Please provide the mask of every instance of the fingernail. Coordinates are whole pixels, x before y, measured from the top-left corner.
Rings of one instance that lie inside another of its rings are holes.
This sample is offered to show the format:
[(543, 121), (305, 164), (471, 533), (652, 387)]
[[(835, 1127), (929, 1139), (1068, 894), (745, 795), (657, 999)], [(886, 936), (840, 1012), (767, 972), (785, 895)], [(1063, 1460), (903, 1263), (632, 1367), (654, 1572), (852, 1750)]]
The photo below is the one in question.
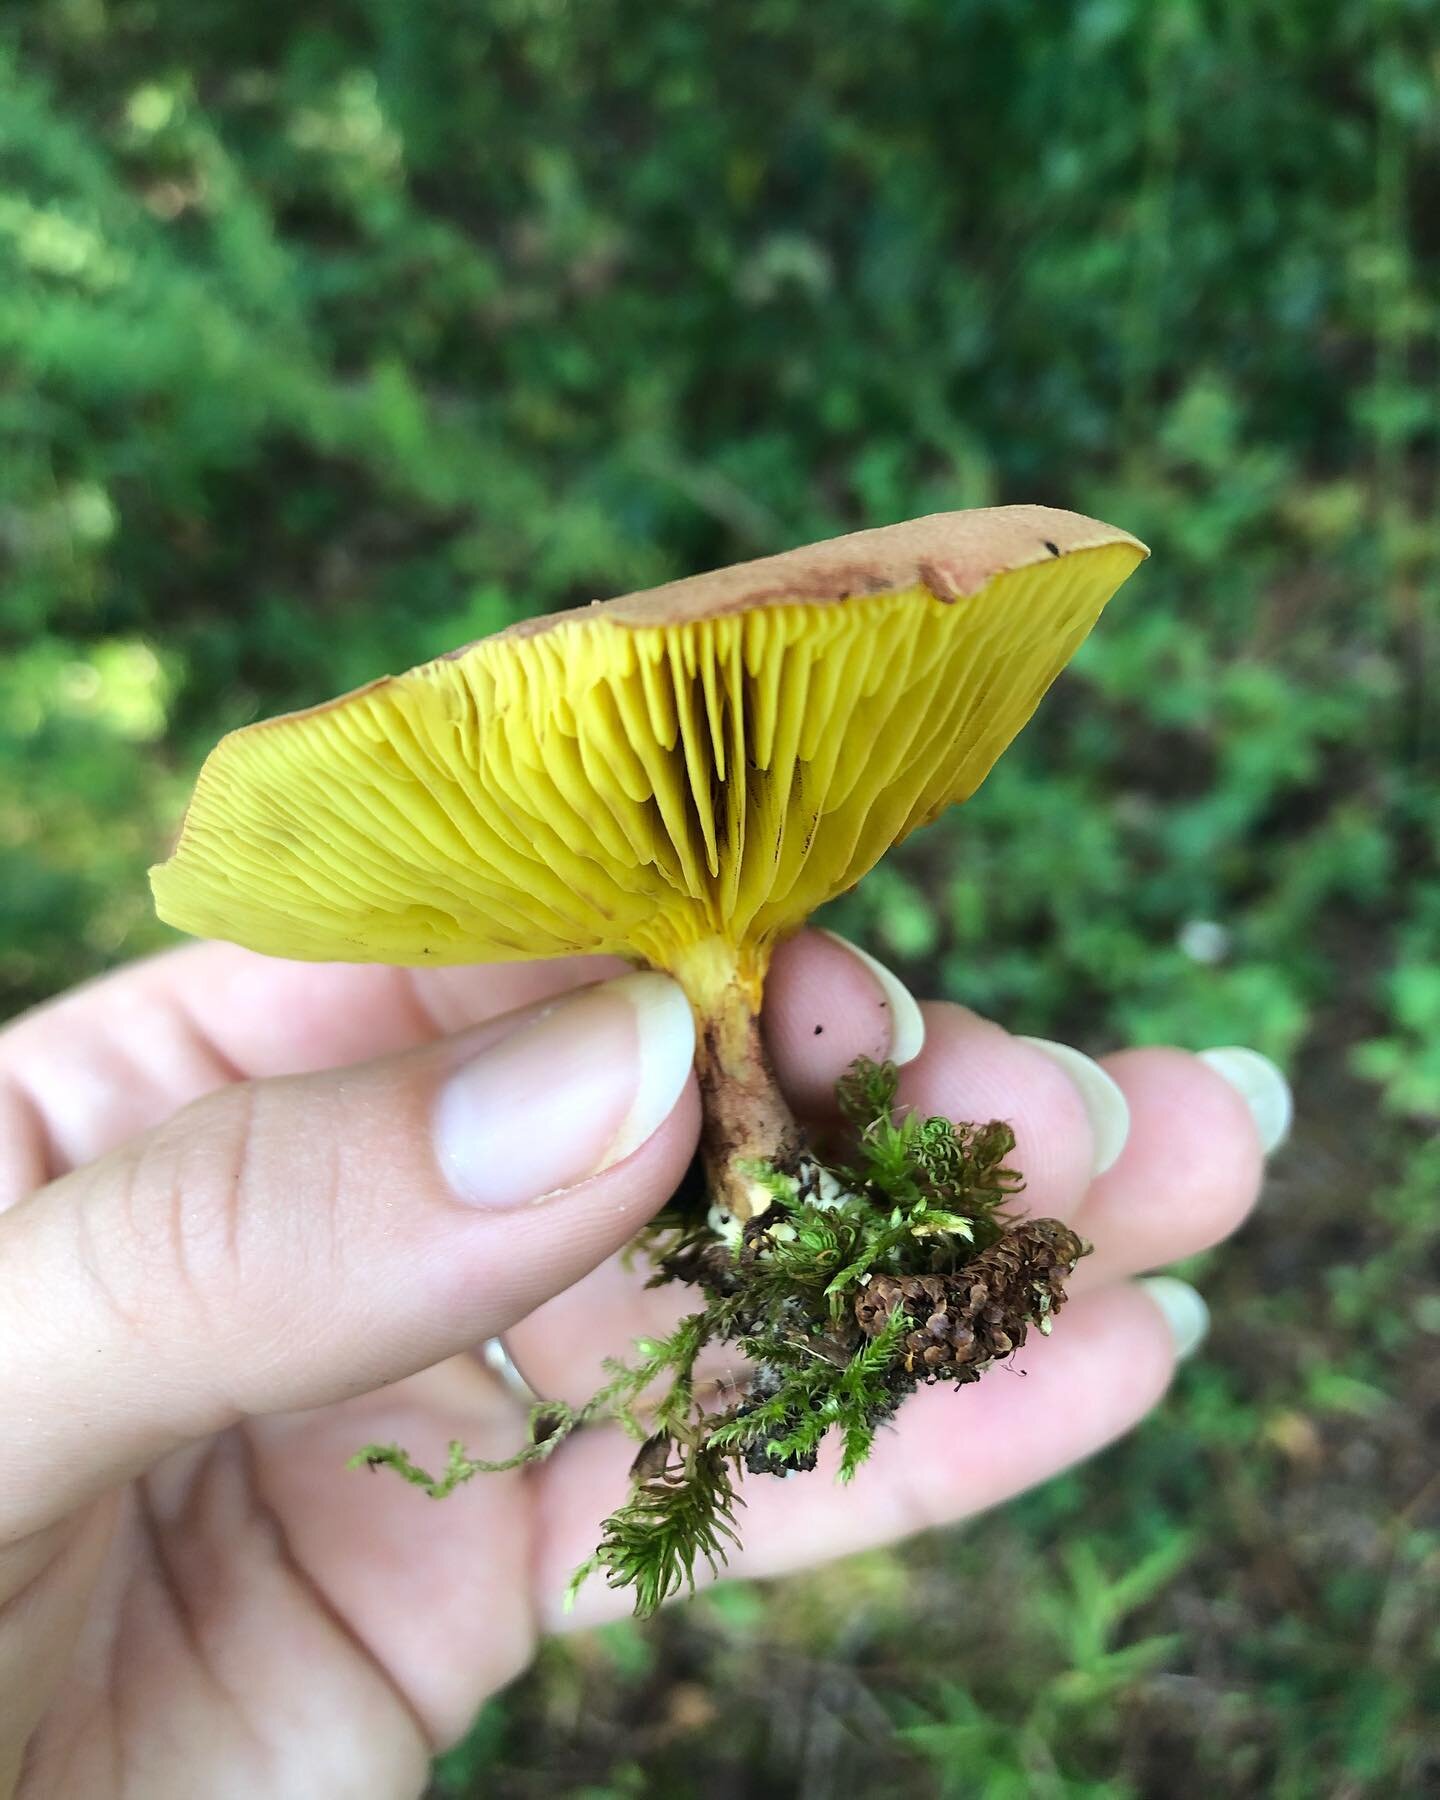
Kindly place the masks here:
[(901, 1067), (914, 1060), (921, 1052), (925, 1039), (924, 1019), (917, 1001), (909, 990), (891, 970), (860, 946), (832, 931), (819, 928), (821, 934), (853, 955), (867, 970), (880, 988), (881, 996), (889, 1011), (891, 1040), (888, 1058)]
[(1164, 1317), (1173, 1338), (1177, 1360), (1185, 1360), (1203, 1343), (1209, 1331), (1210, 1315), (1206, 1302), (1197, 1290), (1189, 1284), (1175, 1277), (1160, 1275), (1142, 1279), (1138, 1284), (1149, 1296)]
[(1252, 1049), (1236, 1046), (1225, 1046), (1199, 1052), (1200, 1059), (1213, 1069), (1241, 1095), (1252, 1115), (1266, 1154), (1277, 1148), (1288, 1136), (1293, 1116), (1293, 1098), (1287, 1078), (1270, 1059)]
[(675, 982), (655, 972), (641, 972), (590, 988), (556, 1002), (456, 1070), (443, 1087), (435, 1111), (436, 1155), (456, 1195), (467, 1204), (495, 1209), (519, 1206), (566, 1189), (620, 1162), (654, 1133), (678, 1100), (694, 1060), (694, 1022), (689, 1003)]
[(1124, 1149), (1130, 1129), (1129, 1109), (1123, 1093), (1116, 1082), (1094, 1059), (1070, 1046), (1036, 1037), (1021, 1037), (1020, 1041), (1028, 1044), (1050, 1057), (1071, 1079), (1078, 1091), (1091, 1127), (1094, 1150), (1092, 1173), (1098, 1175), (1112, 1167)]

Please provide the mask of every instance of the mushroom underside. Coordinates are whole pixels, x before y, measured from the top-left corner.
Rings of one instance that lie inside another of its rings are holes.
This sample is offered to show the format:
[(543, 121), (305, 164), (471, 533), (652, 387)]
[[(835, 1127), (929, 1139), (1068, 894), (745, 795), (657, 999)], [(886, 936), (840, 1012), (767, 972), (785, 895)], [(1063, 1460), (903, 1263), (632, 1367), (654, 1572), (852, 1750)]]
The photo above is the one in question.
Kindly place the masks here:
[(976, 788), (1077, 647), (1136, 554), (1122, 543), (1000, 575), (976, 593), (942, 601), (923, 586), (826, 605), (775, 604), (673, 627), (628, 627), (582, 613), (534, 638), (494, 638), (329, 707), (232, 733), (205, 764), (175, 855), (152, 874), (160, 914), (186, 929), (287, 957), (426, 964), (611, 951), (667, 967), (698, 941), (765, 945), (853, 883), (897, 840)]

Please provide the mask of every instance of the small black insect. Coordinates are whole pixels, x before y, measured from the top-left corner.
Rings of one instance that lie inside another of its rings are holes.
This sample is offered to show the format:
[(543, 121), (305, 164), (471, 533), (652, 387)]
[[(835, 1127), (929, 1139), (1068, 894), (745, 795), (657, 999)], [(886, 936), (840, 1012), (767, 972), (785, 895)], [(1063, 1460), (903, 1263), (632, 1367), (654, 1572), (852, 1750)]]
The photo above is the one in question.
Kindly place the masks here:
[(1060, 552), (1058, 546), (1052, 541), (1048, 540), (1044, 540), (1044, 546), (1052, 556), (1059, 556)]

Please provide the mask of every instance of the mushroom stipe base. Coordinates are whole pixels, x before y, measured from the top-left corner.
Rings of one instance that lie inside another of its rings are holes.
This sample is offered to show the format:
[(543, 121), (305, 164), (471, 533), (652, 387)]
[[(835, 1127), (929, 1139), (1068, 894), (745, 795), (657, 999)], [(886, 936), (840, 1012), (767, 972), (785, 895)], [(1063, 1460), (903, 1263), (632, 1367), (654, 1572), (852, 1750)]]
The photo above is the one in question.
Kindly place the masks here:
[[(454, 1442), (444, 1472), (432, 1476), (396, 1445), (368, 1445), (350, 1465), (391, 1469), (436, 1499), (475, 1476), (544, 1460), (580, 1425), (616, 1421), (638, 1441), (629, 1496), (604, 1523), (596, 1553), (575, 1573), (572, 1590), (594, 1571), (633, 1591), (636, 1615), (645, 1616), (693, 1581), (701, 1562), (715, 1571), (738, 1541), (738, 1473), (787, 1475), (815, 1469), (822, 1443), (832, 1432), (839, 1444), (838, 1480), (849, 1481), (868, 1457), (878, 1431), (920, 1384), (968, 1384), (1023, 1345), (1032, 1326), (1046, 1334), (1065, 1297), (1064, 1283), (1089, 1247), (1058, 1220), (1018, 1218), (1008, 1208), (1024, 1184), (1007, 1162), (1016, 1140), (1004, 1122), (972, 1125), (896, 1111), (896, 1067), (860, 1059), (837, 1086), (845, 1131), (824, 1162), (806, 1147), (784, 1108), (767, 1094), (768, 1074), (746, 1034), (746, 1083), (722, 1101), (719, 1128), (708, 1108), (700, 1166), (633, 1247), (654, 1266), (650, 1285), (677, 1283), (695, 1289), (700, 1304), (665, 1339), (639, 1339), (630, 1362), (608, 1361), (606, 1384), (582, 1407), (546, 1400), (532, 1409), (528, 1444), (499, 1463), (472, 1459)], [(748, 1372), (739, 1382), (706, 1391), (695, 1373), (701, 1352), (710, 1344), (730, 1344)], [(734, 1021), (715, 1036), (711, 1064), (743, 1049)], [(770, 1157), (738, 1155), (763, 1126), (779, 1135)], [(709, 1085), (727, 1093), (727, 1080), (717, 1072)]]

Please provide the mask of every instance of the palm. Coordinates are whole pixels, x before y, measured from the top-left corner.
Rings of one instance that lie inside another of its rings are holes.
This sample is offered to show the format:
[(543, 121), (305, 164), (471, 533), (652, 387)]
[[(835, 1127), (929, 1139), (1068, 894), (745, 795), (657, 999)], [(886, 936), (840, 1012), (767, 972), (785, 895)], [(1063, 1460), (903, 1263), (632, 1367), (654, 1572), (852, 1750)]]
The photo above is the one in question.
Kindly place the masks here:
[[(79, 1651), (35, 1749), (40, 1760), (63, 1754), (74, 1790), (96, 1799), (135, 1792), (167, 1800), (162, 1776), (137, 1772), (161, 1767), (173, 1733), (222, 1750), (237, 1795), (341, 1794), (385, 1792), (384, 1771), (405, 1771), (464, 1729), (478, 1699), (524, 1669), (554, 1614), (554, 1584), (537, 1578), (581, 1557), (604, 1501), (573, 1456), (525, 1473), (486, 1476), (439, 1505), (388, 1477), (346, 1469), (359, 1444), (395, 1440), (432, 1457), (458, 1436), (477, 1457), (500, 1460), (522, 1443), (527, 1412), (476, 1359), (464, 1355), (375, 1393), (320, 1410), (256, 1420), (176, 1455), (75, 1523), (76, 1538), (107, 1537), (104, 1565), (89, 1595)], [(518, 1353), (550, 1391), (578, 1391), (620, 1344), (611, 1333), (619, 1320), (635, 1331), (661, 1328), (677, 1309), (613, 1259), (511, 1334)], [(442, 1620), (453, 1655), (436, 1657), (436, 1619)], [(193, 1794), (193, 1774), (177, 1779), (176, 1794)], [(566, 1345), (564, 1367), (551, 1348), (560, 1336)], [(613, 1611), (602, 1590), (589, 1606)]]
[[(533, 1654), (538, 1622), (529, 1580), (536, 1520), (526, 1478), (494, 1476), (441, 1508), (388, 1481), (344, 1471), (346, 1455), (373, 1433), (397, 1433), (418, 1446), (463, 1429), (482, 1454), (502, 1455), (515, 1443), (519, 1414), (480, 1370), (451, 1363), (361, 1402), (242, 1427), (176, 1455), (74, 1524), (78, 1542), (104, 1533), (109, 1540), (73, 1661), (31, 1754), (34, 1767), (51, 1768), (61, 1791), (94, 1795), (193, 1796), (200, 1771), (169, 1760), (176, 1740), (204, 1747), (203, 1768), (225, 1770), (228, 1786), (204, 1776), (207, 1795), (372, 1794), (416, 1788), (431, 1746), (462, 1730), (478, 1695), (507, 1681)], [(463, 1635), (467, 1612), (476, 1624), (449, 1658), (434, 1655), (434, 1611)], [(466, 1596), (464, 1613), (446, 1602), (458, 1586)]]

